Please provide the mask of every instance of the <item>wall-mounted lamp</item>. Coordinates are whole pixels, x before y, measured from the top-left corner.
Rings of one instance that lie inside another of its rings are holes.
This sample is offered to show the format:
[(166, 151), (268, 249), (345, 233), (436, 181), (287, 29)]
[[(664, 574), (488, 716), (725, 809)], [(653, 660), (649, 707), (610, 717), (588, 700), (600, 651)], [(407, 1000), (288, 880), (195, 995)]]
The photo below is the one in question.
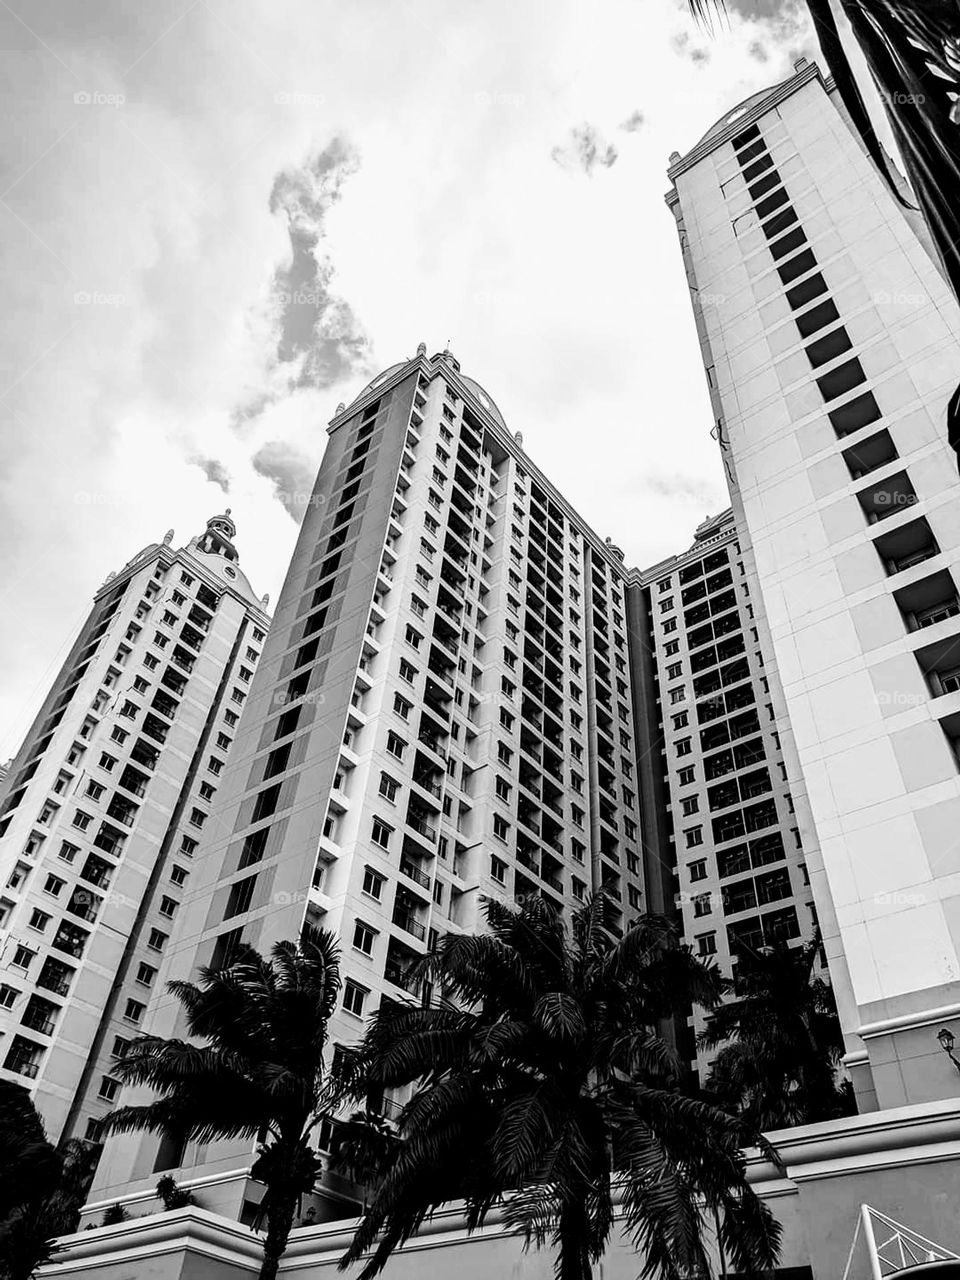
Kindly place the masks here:
[(954, 1054), (953, 1050), (956, 1040), (954, 1035), (948, 1028), (942, 1028), (937, 1034), (938, 1043), (953, 1063), (960, 1073), (960, 1062)]

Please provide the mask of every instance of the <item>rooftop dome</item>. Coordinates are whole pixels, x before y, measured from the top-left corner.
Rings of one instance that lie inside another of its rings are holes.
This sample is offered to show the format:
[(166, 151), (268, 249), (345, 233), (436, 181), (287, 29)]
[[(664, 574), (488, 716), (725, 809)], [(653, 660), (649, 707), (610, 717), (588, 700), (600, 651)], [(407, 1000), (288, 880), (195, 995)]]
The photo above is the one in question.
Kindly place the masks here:
[[(498, 407), (489, 394), (473, 379), (459, 372), (459, 365), (448, 351), (433, 356), (429, 363), (435, 366), (445, 363), (449, 364), (458, 372), (461, 379), (485, 411), (489, 413), (497, 423), (506, 429), (506, 423)], [(374, 377), (351, 401), (345, 408), (338, 408), (338, 413), (349, 413), (358, 402), (407, 366), (408, 361), (401, 361), (391, 365)], [(418, 355), (423, 354), (422, 350), (418, 349)]]

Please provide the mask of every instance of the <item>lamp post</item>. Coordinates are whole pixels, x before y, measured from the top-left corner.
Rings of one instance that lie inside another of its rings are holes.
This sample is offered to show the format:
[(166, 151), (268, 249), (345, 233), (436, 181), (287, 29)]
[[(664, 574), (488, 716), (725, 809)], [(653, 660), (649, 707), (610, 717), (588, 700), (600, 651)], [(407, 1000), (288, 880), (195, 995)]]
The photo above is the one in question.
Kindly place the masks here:
[(955, 1036), (948, 1028), (942, 1028), (937, 1034), (938, 1042), (960, 1074), (960, 1060), (958, 1060), (953, 1051), (955, 1043)]

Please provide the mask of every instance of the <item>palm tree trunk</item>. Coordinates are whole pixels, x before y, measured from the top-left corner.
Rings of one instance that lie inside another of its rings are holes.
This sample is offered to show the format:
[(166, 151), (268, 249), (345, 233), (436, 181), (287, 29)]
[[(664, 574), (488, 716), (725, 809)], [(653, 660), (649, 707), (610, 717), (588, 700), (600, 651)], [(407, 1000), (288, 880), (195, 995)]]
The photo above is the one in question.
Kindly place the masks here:
[(586, 1215), (582, 1204), (567, 1202), (561, 1209), (558, 1233), (559, 1243), (559, 1267), (557, 1273), (557, 1280), (592, 1280), (592, 1270), (588, 1256)]
[(286, 1250), (295, 1215), (298, 1196), (294, 1193), (288, 1197), (281, 1198), (269, 1209), (267, 1216), (267, 1229), (264, 1244), (263, 1260), (259, 1275), (259, 1280), (276, 1280), (280, 1261)]
[(719, 1211), (715, 1205), (713, 1209), (718, 1254), (719, 1268), (719, 1276), (720, 1280), (726, 1280), (727, 1275), (726, 1258), (721, 1233), (721, 1223)]

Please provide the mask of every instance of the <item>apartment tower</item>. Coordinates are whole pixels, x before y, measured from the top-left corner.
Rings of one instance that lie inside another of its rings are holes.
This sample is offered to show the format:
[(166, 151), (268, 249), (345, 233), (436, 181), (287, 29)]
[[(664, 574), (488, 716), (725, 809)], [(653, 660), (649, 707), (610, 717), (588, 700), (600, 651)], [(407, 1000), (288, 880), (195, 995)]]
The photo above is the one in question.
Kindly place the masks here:
[[(622, 926), (644, 907), (623, 555), (593, 532), (534, 465), (490, 398), (447, 351), (428, 358), (422, 345), (414, 358), (386, 369), (331, 420), (327, 448), (216, 805), (215, 821), (171, 947), (168, 977), (185, 977), (225, 957), (239, 940), (264, 950), (280, 939), (297, 938), (305, 922), (322, 924), (341, 938), (344, 988), (330, 1036), (337, 1044), (356, 1041), (366, 1016), (384, 1000), (430, 996), (412, 987), (409, 965), (442, 935), (482, 929), (484, 897), (518, 901), (533, 894), (568, 909), (601, 884), (612, 891)], [(92, 1197), (150, 1195), (159, 1169), (178, 1168), (183, 1179), (202, 1179), (204, 1205), (241, 1218), (250, 1214), (249, 1149), (173, 1150), (148, 1135), (109, 1140)], [(168, 1035), (179, 1028), (177, 1004), (161, 993), (151, 1011), (149, 1030)]]
[(238, 564), (230, 512), (210, 519), (204, 534), (175, 551), (172, 531), (108, 577), (21, 748), (8, 768), (0, 803), (0, 1077), (28, 1086), (51, 1139), (98, 1137), (98, 1120), (112, 1105), (120, 1085), (109, 1075), (113, 1056), (142, 1029), (144, 1015), (178, 914), (196, 871), (198, 850), (268, 628), (269, 618)]
[(931, 1101), (957, 1094), (956, 1072), (937, 1041), (938, 1028), (956, 1028), (960, 1010), (960, 783), (956, 745), (960, 728), (960, 482), (946, 438), (945, 410), (960, 373), (960, 317), (918, 215), (898, 204), (850, 126), (831, 82), (803, 60), (788, 80), (747, 100), (718, 121), (686, 155), (671, 156), (669, 205), (676, 218), (721, 448), (728, 468), (747, 576), (760, 587), (753, 607), (770, 636), (765, 672), (776, 703), (782, 697), (793, 730), (781, 744), (861, 1108)]
[[(785, 717), (774, 705), (755, 605), (756, 588), (751, 586), (731, 509), (700, 524), (691, 548), (634, 575), (628, 590), (628, 615), (637, 669), (638, 724), (650, 747), (639, 756), (640, 792), (649, 897), (657, 880), (662, 883), (661, 912), (676, 911), (683, 936), (701, 958), (713, 960), (724, 975), (733, 976), (739, 955), (782, 941), (810, 940), (817, 923), (781, 740)], [(679, 1041), (703, 1081), (712, 1055), (697, 1050), (694, 1039), (705, 1027), (704, 1016), (695, 1010), (689, 1036)]]

